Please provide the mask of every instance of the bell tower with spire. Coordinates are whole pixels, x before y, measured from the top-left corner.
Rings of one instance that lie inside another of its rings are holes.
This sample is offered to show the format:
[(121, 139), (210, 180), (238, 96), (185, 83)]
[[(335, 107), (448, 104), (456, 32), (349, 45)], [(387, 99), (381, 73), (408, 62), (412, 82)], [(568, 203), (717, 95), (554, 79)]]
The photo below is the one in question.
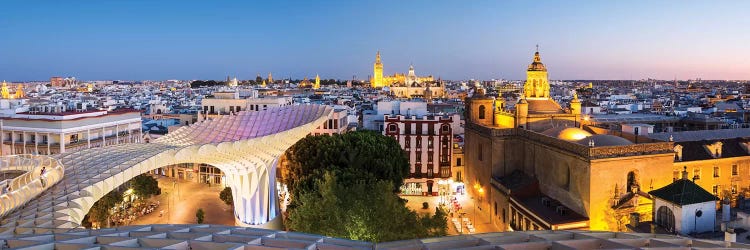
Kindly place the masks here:
[(534, 55), (533, 62), (528, 66), (527, 71), (527, 79), (524, 86), (524, 97), (531, 99), (549, 99), (550, 95), (550, 86), (548, 80), (548, 76), (547, 69), (541, 61), (538, 44), (536, 47), (537, 49)]
[(373, 88), (384, 87), (383, 76), (383, 63), (382, 65), (380, 54), (378, 50), (376, 54), (376, 58), (373, 68), (374, 66), (373, 72), (373, 76), (371, 80), (371, 85)]
[(314, 81), (313, 89), (319, 89), (320, 87), (320, 78), (318, 74), (316, 74), (315, 83)]

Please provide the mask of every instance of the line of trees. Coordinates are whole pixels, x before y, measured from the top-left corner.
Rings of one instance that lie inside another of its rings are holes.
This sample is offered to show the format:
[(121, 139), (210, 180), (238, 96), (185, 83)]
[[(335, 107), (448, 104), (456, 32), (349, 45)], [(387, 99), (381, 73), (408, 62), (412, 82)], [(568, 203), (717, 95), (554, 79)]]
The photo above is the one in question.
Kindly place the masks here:
[(287, 210), (289, 216), (285, 223), (288, 229), (298, 231), (336, 237), (377, 242), (419, 238), (445, 235), (447, 228), (446, 213), (438, 207), (435, 214), (422, 216), (405, 206), (405, 201), (396, 194), (409, 170), (409, 164), (405, 153), (395, 139), (370, 131), (359, 131), (340, 135), (308, 136), (297, 143), (287, 151), (286, 157), (289, 161), (288, 168), (282, 173), (282, 179), (288, 186), (292, 200)]

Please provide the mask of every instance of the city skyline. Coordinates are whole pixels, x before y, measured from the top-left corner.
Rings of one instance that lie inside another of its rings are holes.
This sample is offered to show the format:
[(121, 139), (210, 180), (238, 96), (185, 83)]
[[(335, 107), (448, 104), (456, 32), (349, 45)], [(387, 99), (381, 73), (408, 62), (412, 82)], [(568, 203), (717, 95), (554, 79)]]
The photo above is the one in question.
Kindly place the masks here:
[(6, 12), (0, 18), (0, 80), (17, 81), (47, 80), (51, 76), (74, 76), (81, 79), (104, 80), (222, 79), (228, 74), (245, 80), (273, 71), (275, 77), (300, 79), (318, 74), (325, 79), (368, 79), (377, 50), (381, 52), (385, 74), (404, 73), (412, 63), (418, 75), (431, 75), (445, 79), (522, 79), (526, 65), (530, 63), (536, 44), (540, 45), (541, 58), (549, 64), (550, 79), (633, 80), (650, 78), (661, 79), (696, 79), (737, 80), (750, 79), (750, 49), (743, 45), (750, 41), (750, 35), (741, 31), (750, 24), (741, 11), (750, 7), (748, 2), (699, 2), (695, 1), (631, 2), (476, 2), (471, 5), (447, 2), (352, 2), (213, 3), (187, 1), (173, 2), (99, 2), (91, 4), (50, 3), (5, 2), (0, 5)]

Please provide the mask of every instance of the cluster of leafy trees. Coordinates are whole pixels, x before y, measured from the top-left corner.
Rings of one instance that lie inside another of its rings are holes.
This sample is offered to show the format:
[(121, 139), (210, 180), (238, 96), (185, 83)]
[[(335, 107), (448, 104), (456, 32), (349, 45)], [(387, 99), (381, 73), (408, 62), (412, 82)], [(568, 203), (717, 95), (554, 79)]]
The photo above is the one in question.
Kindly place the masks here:
[(285, 225), (292, 230), (337, 237), (378, 242), (446, 235), (447, 224), (445, 212), (439, 208), (433, 216), (421, 216), (406, 206), (404, 201), (396, 193), (408, 173), (409, 167), (408, 159), (398, 143), (393, 139), (374, 132), (366, 131), (360, 131), (333, 136), (309, 136), (301, 140), (287, 151), (286, 156), (289, 161), (288, 169), (282, 173), (282, 179), (288, 186), (292, 200), (287, 209), (289, 215)]
[(94, 203), (88, 214), (86, 216), (83, 221), (84, 226), (89, 228), (94, 224), (92, 223), (97, 223), (103, 227), (109, 226), (107, 224), (111, 209), (113, 208), (123, 200), (123, 193), (117, 190), (113, 190), (102, 197), (101, 199)]
[(140, 199), (144, 199), (148, 198), (152, 195), (157, 195), (162, 192), (158, 186), (158, 181), (150, 175), (142, 174), (133, 178), (130, 182), (131, 188), (133, 189), (133, 193)]
[[(89, 212), (83, 220), (84, 226), (90, 228), (95, 223), (97, 223), (103, 227), (107, 227), (108, 218), (110, 217), (112, 209), (123, 201), (123, 192), (119, 189), (115, 189), (108, 193), (99, 200), (95, 202)], [(129, 181), (129, 186), (133, 189), (133, 193), (140, 199), (146, 199), (153, 195), (157, 195), (161, 193), (157, 180), (150, 175), (142, 174), (135, 177)]]

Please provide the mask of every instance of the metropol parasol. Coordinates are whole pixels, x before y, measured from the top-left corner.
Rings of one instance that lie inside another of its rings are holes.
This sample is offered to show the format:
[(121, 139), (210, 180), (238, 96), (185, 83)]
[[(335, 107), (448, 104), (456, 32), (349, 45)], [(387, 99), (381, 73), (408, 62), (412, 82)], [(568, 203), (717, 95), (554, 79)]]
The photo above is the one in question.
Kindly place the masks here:
[[(130, 143), (100, 148), (93, 148), (51, 157), (24, 155), (8, 158), (3, 161), (4, 165), (28, 171), (24, 175), (11, 181), (11, 192), (2, 196), (2, 202), (0, 226), (4, 229), (17, 228), (75, 228), (80, 226), (83, 219), (95, 202), (109, 192), (138, 175), (164, 166), (181, 163), (203, 163), (216, 166), (226, 174), (227, 184), (233, 191), (236, 225), (269, 228), (281, 228), (275, 187), (276, 161), (283, 152), (328, 119), (333, 111), (331, 107), (319, 105), (301, 105), (273, 108), (258, 112), (244, 112), (198, 123), (181, 128), (150, 143)], [(38, 175), (42, 166), (46, 167), (46, 188), (41, 182)]]

